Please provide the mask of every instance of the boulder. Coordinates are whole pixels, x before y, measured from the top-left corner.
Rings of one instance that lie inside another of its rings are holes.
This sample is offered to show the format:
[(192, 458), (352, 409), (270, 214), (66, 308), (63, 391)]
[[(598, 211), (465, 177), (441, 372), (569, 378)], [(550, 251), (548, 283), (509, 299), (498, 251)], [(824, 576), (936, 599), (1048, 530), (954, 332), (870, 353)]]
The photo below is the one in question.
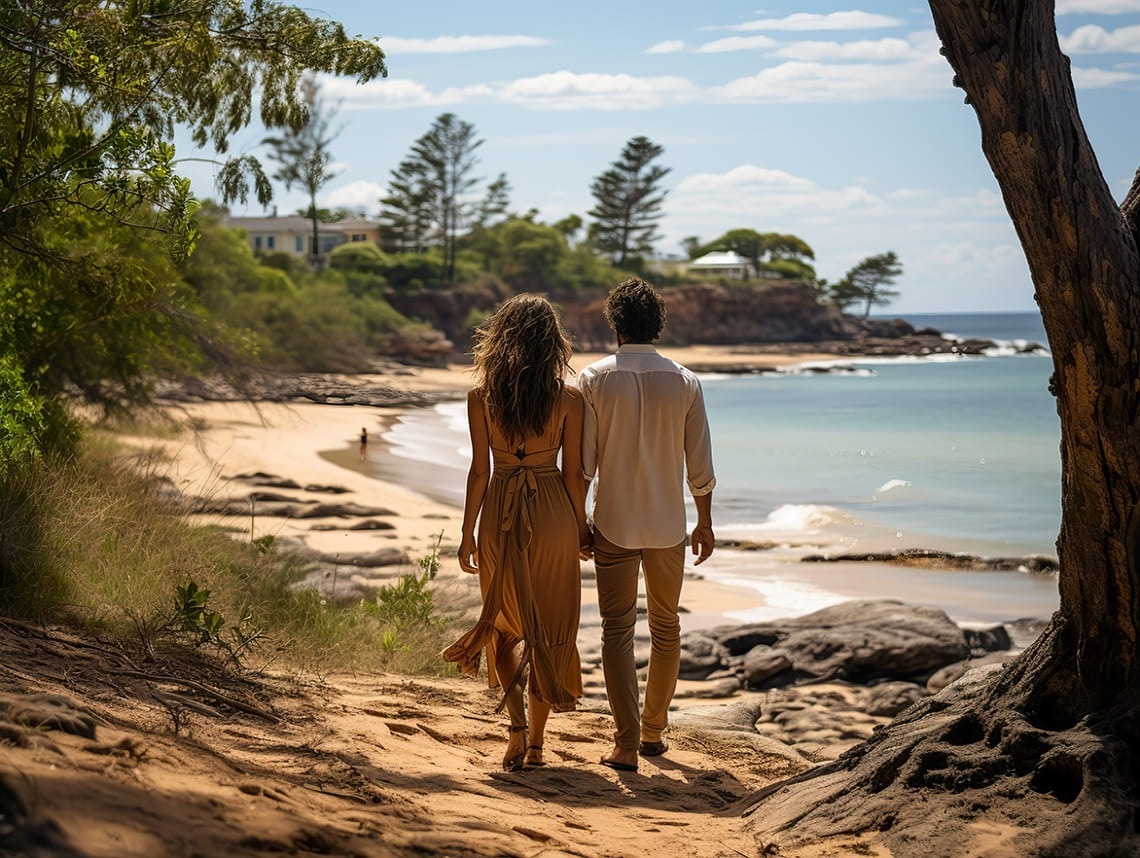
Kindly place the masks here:
[(963, 632), (942, 610), (884, 600), (846, 602), (800, 617), (736, 627), (709, 630), (705, 634), (731, 650), (726, 640), (739, 640), (744, 633), (754, 635), (756, 639), (770, 638), (792, 663), (792, 675), (800, 679), (834, 677), (863, 682), (879, 678), (910, 678), (927, 676), (940, 668), (968, 657), (970, 650)]
[(746, 653), (742, 661), (743, 681), (747, 688), (760, 688), (774, 678), (791, 670), (793, 666), (793, 662), (786, 652), (780, 649), (761, 644)]
[(721, 668), (728, 655), (727, 650), (716, 641), (698, 634), (689, 634), (682, 638), (680, 655), (679, 678), (686, 680), (702, 680)]

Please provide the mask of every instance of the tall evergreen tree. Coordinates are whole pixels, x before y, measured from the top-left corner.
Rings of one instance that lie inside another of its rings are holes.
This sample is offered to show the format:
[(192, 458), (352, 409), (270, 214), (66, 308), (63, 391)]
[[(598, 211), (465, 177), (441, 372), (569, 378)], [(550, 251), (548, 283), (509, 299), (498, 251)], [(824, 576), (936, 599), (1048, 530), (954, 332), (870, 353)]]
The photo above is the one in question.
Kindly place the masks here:
[(319, 241), (320, 212), (317, 205), (317, 194), (338, 172), (333, 169), (330, 145), (341, 129), (332, 129), (333, 115), (328, 104), (321, 99), (319, 84), (314, 74), (308, 74), (301, 80), (301, 95), (305, 109), (300, 126), (286, 126), (281, 134), (265, 138), (263, 142), (270, 147), (269, 157), (280, 165), (272, 177), (283, 183), (288, 191), (298, 186), (309, 195), (309, 208), (306, 216), (310, 218), (312, 227), (311, 261), (314, 267), (318, 267), (321, 259)]
[(620, 157), (611, 167), (593, 180), (590, 189), (597, 203), (587, 214), (594, 219), (590, 233), (595, 250), (609, 254), (618, 267), (624, 266), (632, 257), (651, 252), (653, 243), (658, 239), (657, 225), (662, 216), (661, 208), (666, 195), (660, 184), (671, 169), (653, 163), (665, 150), (642, 135), (628, 141)]
[(421, 253), (425, 251), (431, 240), (434, 221), (433, 201), (435, 194), (433, 182), (423, 163), (412, 158), (405, 158), (390, 174), (386, 196), (380, 200), (382, 206), (381, 219), (387, 238), (385, 244), (391, 251)]
[(424, 236), (419, 233), (424, 217), (430, 217), (430, 232), (442, 249), (444, 278), (447, 283), (454, 283), (456, 243), (459, 232), (477, 207), (468, 197), (479, 180), (470, 174), (478, 162), (475, 152), (484, 142), (476, 138), (475, 125), (458, 119), (453, 113), (445, 113), (436, 118), (429, 130), (414, 143), (409, 154), (389, 188), (389, 195), (384, 199), (386, 220), (403, 228), (406, 236), (411, 230), (420, 240)]

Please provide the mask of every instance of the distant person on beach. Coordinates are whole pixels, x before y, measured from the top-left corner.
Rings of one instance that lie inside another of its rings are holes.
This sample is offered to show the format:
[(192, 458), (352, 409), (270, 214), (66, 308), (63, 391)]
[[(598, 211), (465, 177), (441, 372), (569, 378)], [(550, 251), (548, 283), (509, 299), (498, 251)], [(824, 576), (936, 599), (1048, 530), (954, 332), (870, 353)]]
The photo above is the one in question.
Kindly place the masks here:
[(366, 427), (362, 427), (360, 433), (359, 456), (361, 461), (365, 461), (368, 441), (368, 435)]
[[(668, 750), (663, 734), (679, 671), (680, 653), (679, 603), (686, 548), (685, 482), (695, 502), (697, 519), (690, 541), (698, 566), (710, 556), (714, 547), (711, 510), (714, 475), (710, 435), (701, 386), (693, 372), (658, 353), (652, 344), (660, 335), (667, 315), (664, 300), (651, 285), (635, 277), (612, 289), (602, 309), (619, 342), (617, 352), (584, 368), (577, 381), (585, 404), (582, 456), (586, 480), (593, 480), (592, 535), (602, 633), (602, 661), (607, 694), (615, 723), (615, 747), (600, 763), (622, 771), (636, 771), (639, 755), (658, 756)], [(639, 569), (644, 570), (651, 649), (643, 707), (639, 707), (639, 689), (634, 655)]]
[[(466, 398), (473, 461), (468, 472), (459, 554), (461, 569), (479, 575), (484, 607), (476, 625), (442, 653), (469, 675), (477, 674), (481, 651), (486, 648), (490, 686), (504, 688), (503, 705), (510, 715), (508, 744), (501, 766), (513, 772), (527, 765), (543, 765), (543, 738), (549, 711), (572, 711), (583, 691), (577, 642), (581, 593), (579, 557), (589, 557), (589, 537), (585, 516), (585, 482), (580, 460), (583, 402), (576, 389), (566, 384), (572, 347), (550, 302), (538, 295), (521, 294), (505, 302), (476, 333), (474, 351), (475, 385)], [(523, 689), (530, 667), (525, 707)]]

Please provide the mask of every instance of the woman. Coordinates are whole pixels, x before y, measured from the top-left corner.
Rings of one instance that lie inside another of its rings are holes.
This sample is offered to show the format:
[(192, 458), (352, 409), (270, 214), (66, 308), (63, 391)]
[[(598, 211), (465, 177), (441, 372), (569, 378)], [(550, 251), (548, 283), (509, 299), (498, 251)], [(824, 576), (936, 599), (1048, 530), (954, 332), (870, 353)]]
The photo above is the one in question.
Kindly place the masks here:
[[(586, 488), (579, 455), (584, 404), (578, 391), (564, 383), (572, 348), (551, 304), (542, 296), (523, 294), (506, 301), (476, 334), (473, 363), (477, 381), (467, 398), (472, 461), (467, 480), (459, 559), (463, 571), (479, 574), (484, 606), (477, 624), (442, 654), (472, 676), (478, 671), (481, 650), (486, 647), (490, 687), (502, 687), (511, 725), (502, 768), (513, 772), (527, 765), (543, 765), (543, 736), (549, 712), (573, 710), (582, 691), (579, 656), (576, 645), (580, 608), (580, 558), (590, 553), (584, 506)], [(525, 706), (523, 690), (527, 666), (530, 670)]]

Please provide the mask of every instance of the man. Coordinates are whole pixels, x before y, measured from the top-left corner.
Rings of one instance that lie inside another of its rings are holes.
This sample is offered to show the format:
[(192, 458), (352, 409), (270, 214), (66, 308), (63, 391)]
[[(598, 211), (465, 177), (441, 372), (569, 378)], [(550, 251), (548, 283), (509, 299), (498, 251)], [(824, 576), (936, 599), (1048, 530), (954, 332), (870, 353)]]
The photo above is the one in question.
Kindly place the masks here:
[[(712, 492), (715, 485), (709, 430), (700, 382), (691, 371), (659, 354), (652, 344), (660, 336), (667, 312), (662, 297), (647, 283), (634, 277), (611, 290), (602, 309), (619, 342), (617, 352), (584, 368), (578, 380), (585, 404), (582, 459), (586, 478), (593, 481), (592, 518), (597, 589), (602, 626), (602, 659), (608, 699), (615, 722), (615, 747), (600, 763), (622, 771), (636, 771), (639, 756), (656, 756), (668, 750), (662, 736), (678, 676), (680, 657), (679, 599), (683, 576), (686, 535), (684, 488), (686, 480), (698, 514), (690, 545), (699, 565), (711, 555), (714, 545), (711, 514)], [(637, 606), (639, 568), (644, 568), (651, 650), (643, 707), (639, 710), (639, 692), (633, 648)]]

